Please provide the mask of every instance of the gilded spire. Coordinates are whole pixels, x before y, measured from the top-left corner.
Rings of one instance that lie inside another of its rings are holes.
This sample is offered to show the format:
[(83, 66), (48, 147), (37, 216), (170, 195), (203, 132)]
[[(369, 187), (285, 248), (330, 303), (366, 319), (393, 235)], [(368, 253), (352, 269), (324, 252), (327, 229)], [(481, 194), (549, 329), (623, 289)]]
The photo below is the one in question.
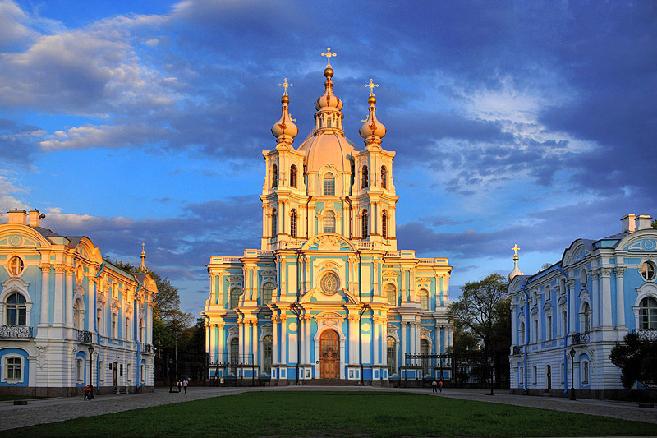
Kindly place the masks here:
[(291, 146), (295, 137), (298, 133), (298, 129), (294, 122), (294, 120), (288, 110), (289, 99), (288, 92), (288, 87), (291, 85), (285, 77), (283, 81), (280, 85), (283, 89), (283, 94), (281, 99), (282, 107), (282, 113), (280, 118), (273, 126), (271, 130), (272, 134), (277, 140), (277, 148), (285, 148)]
[(326, 57), (327, 59), (327, 66), (325, 67), (329, 67), (331, 66), (330, 61), (331, 58), (337, 56), (337, 53), (331, 51), (330, 47), (328, 47), (326, 52), (322, 52), (321, 55), (322, 57)]
[(370, 77), (369, 83), (364, 86), (369, 88), (369, 97), (368, 101), (369, 107), (369, 114), (361, 127), (359, 132), (362, 138), (364, 139), (366, 147), (369, 146), (380, 147), (383, 138), (386, 134), (386, 127), (376, 118), (376, 99), (374, 91), (374, 88), (380, 85), (375, 83)]
[(510, 274), (508, 275), (509, 281), (514, 280), (512, 279), (518, 275), (523, 275), (523, 274), (520, 270), (518, 264), (519, 258), (518, 253), (520, 249), (516, 243), (512, 249), (514, 253), (513, 257), (514, 267)]
[(141, 272), (145, 272), (147, 270), (146, 265), (146, 257), (145, 246), (145, 242), (142, 242), (142, 247), (140, 255), (140, 265), (139, 269)]

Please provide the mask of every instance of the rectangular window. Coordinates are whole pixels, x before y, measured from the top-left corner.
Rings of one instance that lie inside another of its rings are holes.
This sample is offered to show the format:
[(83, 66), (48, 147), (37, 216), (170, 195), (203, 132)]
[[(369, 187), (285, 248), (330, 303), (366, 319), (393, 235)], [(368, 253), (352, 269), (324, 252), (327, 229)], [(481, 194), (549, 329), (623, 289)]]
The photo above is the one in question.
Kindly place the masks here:
[(130, 320), (131, 319), (127, 318), (125, 320), (125, 330), (124, 337), (126, 340), (130, 340)]
[(77, 359), (76, 362), (76, 379), (78, 383), (82, 382), (83, 380), (83, 374), (84, 370), (83, 361), (82, 359)]
[(99, 380), (101, 383), (104, 382), (104, 363), (103, 361), (99, 361), (98, 368), (98, 372)]
[(534, 320), (534, 342), (538, 342), (539, 340), (538, 323), (538, 319)]
[(568, 320), (567, 311), (563, 311), (562, 314), (562, 335), (565, 336), (567, 335), (568, 324)]
[(552, 316), (550, 315), (547, 316), (547, 322), (546, 335), (547, 340), (551, 340), (552, 336)]
[(18, 357), (7, 357), (5, 361), (6, 376), (6, 380), (12, 382), (18, 382), (22, 381), (22, 358)]
[(119, 337), (118, 336), (118, 328), (117, 319), (118, 315), (116, 313), (112, 313), (112, 336), (115, 338)]
[(140, 367), (140, 377), (141, 383), (144, 383), (145, 381), (145, 367), (143, 363)]
[(533, 367), (533, 384), (536, 385), (537, 383), (537, 367), (535, 364)]

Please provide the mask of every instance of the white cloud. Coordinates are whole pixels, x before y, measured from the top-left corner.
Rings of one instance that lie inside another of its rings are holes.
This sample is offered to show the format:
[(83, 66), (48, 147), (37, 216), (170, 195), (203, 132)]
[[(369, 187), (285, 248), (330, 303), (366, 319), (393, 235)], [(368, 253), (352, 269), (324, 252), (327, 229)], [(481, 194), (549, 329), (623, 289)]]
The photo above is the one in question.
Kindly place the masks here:
[(138, 125), (107, 125), (93, 126), (89, 125), (85, 126), (73, 127), (67, 130), (56, 131), (45, 139), (39, 142), (40, 147), (45, 150), (76, 149), (94, 147), (119, 147), (146, 143), (150, 140), (155, 137), (155, 133), (151, 127), (144, 125), (136, 124)]
[(5, 212), (12, 209), (26, 209), (29, 207), (24, 203), (15, 195), (23, 191), (16, 186), (7, 176), (0, 175), (0, 215), (4, 215)]

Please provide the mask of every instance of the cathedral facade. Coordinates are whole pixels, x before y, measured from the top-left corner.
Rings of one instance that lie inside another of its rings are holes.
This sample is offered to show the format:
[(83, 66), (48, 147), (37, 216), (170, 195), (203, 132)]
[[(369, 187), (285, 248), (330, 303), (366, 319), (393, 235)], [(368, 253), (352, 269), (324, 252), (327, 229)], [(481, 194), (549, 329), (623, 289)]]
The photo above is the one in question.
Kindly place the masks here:
[[(452, 346), (452, 326), (447, 316), (448, 284), (452, 268), (446, 258), (418, 258), (413, 250), (397, 249), (396, 220), (397, 200), (393, 168), (395, 152), (383, 149), (382, 142), (387, 130), (377, 117), (374, 85), (370, 79), (369, 114), (359, 131), (365, 146), (360, 150), (345, 137), (343, 129), (343, 101), (334, 94), (333, 69), (329, 63), (324, 71), (324, 93), (316, 100), (315, 128), (298, 147), (292, 146), (298, 131), (288, 109), (287, 80), (283, 85), (282, 114), (271, 130), (277, 142), (274, 149), (263, 151), (265, 171), (262, 193), (262, 235), (259, 249), (246, 249), (241, 256), (212, 256), (208, 266), (210, 289), (204, 312), (206, 320), (206, 347), (210, 360), (210, 378), (237, 379), (270, 379), (277, 382), (326, 379), (369, 382), (436, 377), (440, 371), (425, 360), (422, 366), (405, 367), (407, 355), (445, 353)], [(324, 54), (330, 60), (333, 52)]]
[(44, 216), (37, 211), (14, 210), (7, 213), (8, 221), (0, 225), (0, 394), (14, 394), (41, 397), (77, 395), (90, 383), (96, 392), (128, 392), (152, 390), (154, 383), (154, 350), (152, 346), (153, 307), (157, 286), (145, 268), (145, 253), (143, 249), (141, 271), (135, 275), (125, 272), (104, 259), (99, 248), (87, 237), (61, 235), (41, 225)]

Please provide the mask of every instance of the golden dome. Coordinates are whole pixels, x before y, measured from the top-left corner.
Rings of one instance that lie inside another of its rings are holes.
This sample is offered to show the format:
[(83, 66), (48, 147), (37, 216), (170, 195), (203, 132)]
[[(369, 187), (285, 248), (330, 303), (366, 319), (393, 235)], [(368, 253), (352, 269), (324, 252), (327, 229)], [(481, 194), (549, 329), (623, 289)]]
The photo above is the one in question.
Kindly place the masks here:
[(284, 144), (291, 145), (298, 132), (298, 129), (291, 116), (288, 110), (289, 98), (287, 94), (287, 90), (288, 84), (286, 77), (282, 85), (284, 88), (284, 93), (281, 99), (282, 107), (282, 113), (279, 119), (272, 127), (271, 132), (276, 139), (278, 144)]
[(374, 87), (379, 86), (373, 83), (372, 78), (367, 86), (370, 88), (370, 95), (368, 99), (369, 109), (369, 114), (367, 118), (364, 122), (359, 131), (360, 136), (364, 139), (366, 145), (380, 145), (382, 141), (381, 140), (386, 134), (386, 129), (384, 124), (377, 119), (376, 114), (376, 98), (373, 92)]

